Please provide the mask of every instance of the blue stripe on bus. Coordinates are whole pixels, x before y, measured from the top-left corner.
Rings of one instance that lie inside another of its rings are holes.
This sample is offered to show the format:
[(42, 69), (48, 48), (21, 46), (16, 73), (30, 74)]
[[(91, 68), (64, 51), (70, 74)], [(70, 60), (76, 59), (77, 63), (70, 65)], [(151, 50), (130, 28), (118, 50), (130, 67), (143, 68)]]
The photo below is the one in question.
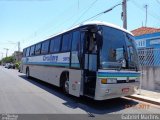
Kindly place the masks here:
[(69, 66), (69, 63), (57, 63), (53, 62), (55, 63), (51, 62), (28, 62), (23, 64), (37, 65), (41, 65), (54, 66)]
[(129, 73), (125, 72), (127, 73), (119, 72), (98, 72), (98, 77), (140, 77), (140, 73)]
[[(23, 64), (34, 65), (40, 65), (53, 66), (69, 66), (69, 63), (63, 63), (57, 62), (59, 63), (53, 62), (28, 62)], [(78, 64), (80, 63), (72, 63), (72, 66), (77, 67), (81, 66)]]

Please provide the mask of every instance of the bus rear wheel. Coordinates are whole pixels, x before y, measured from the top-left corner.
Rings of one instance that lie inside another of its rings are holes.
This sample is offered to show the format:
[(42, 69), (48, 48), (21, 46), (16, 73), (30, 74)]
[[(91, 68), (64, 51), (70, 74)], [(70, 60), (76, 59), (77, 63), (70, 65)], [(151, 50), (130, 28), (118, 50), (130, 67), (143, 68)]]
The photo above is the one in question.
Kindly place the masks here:
[(29, 80), (30, 76), (29, 67), (28, 69), (27, 67), (26, 72), (26, 76)]

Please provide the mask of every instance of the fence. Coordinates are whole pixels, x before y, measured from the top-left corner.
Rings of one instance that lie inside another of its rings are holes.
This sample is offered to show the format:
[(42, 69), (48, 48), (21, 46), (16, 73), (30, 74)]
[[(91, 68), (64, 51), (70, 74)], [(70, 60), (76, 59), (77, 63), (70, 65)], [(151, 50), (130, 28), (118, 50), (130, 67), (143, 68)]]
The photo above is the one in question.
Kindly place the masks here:
[(160, 49), (153, 49), (149, 48), (151, 49), (138, 49), (139, 62), (141, 66), (156, 66), (154, 67), (160, 66)]

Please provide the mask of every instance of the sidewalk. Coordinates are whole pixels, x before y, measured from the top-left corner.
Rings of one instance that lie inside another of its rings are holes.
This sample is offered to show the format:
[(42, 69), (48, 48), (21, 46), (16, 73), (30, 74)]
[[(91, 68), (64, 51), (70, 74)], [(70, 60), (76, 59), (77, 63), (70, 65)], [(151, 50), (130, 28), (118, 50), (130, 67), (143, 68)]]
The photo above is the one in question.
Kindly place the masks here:
[(129, 96), (127, 97), (139, 100), (146, 102), (148, 102), (153, 104), (160, 105), (160, 92), (156, 91), (158, 92), (148, 91), (150, 90), (146, 90), (140, 89), (142, 90), (139, 90), (138, 94), (135, 94), (131, 96)]

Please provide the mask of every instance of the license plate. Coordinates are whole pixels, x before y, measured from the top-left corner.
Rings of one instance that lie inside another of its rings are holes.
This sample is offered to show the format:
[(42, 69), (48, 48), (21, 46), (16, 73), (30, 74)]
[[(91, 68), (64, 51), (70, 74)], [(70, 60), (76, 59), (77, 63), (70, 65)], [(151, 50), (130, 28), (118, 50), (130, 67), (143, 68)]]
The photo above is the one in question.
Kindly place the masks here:
[(123, 88), (122, 91), (124, 93), (128, 93), (129, 92), (129, 88)]

